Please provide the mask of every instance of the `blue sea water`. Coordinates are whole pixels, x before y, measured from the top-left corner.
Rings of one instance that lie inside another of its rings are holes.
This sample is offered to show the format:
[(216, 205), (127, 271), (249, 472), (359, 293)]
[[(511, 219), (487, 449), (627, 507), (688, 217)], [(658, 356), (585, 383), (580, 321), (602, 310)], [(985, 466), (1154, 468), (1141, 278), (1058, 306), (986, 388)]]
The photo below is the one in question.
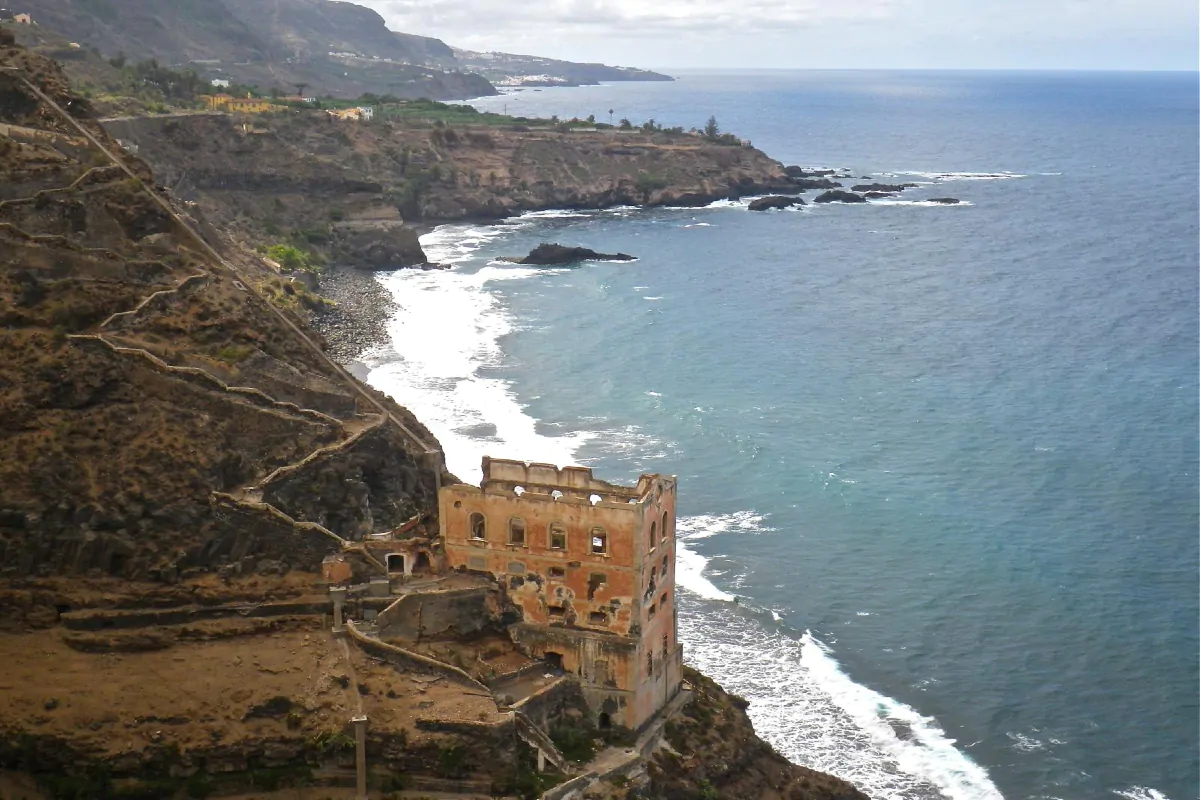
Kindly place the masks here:
[[(532, 214), (498, 226), (444, 226), (423, 239), (430, 254), (456, 263), (451, 273), (399, 272), (382, 276), (402, 308), (392, 323), (393, 346), (370, 355), (371, 382), (414, 410), (443, 441), (452, 471), (476, 481), (481, 454), (588, 464), (608, 479), (631, 480), (646, 470), (680, 477), (680, 626), (688, 660), (748, 699), (756, 729), (790, 759), (851, 778), (874, 798), (1190, 798), (1198, 796), (1199, 501), (1198, 487), (1198, 80), (1196, 74), (765, 72), (684, 75), (676, 82), (529, 91), (476, 103), (514, 115), (607, 116), (699, 127), (709, 115), (785, 163), (852, 168), (855, 175), (923, 182), (905, 200), (951, 195), (967, 202), (955, 207), (889, 202), (754, 214), (737, 202), (704, 208)], [(495, 262), (545, 240), (635, 254), (639, 261), (540, 270)]]

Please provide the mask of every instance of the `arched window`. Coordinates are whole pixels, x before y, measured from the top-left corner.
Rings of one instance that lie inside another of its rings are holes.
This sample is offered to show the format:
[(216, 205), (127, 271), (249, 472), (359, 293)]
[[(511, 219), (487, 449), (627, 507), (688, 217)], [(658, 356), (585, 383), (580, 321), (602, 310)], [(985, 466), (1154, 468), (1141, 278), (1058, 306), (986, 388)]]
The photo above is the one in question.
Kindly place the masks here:
[(549, 528), (549, 545), (550, 549), (559, 550), (567, 550), (567, 529), (564, 524), (556, 522), (551, 524)]
[(486, 539), (486, 524), (484, 516), (480, 513), (471, 513), (469, 520), (469, 527), (471, 538), (481, 540)]
[(601, 527), (594, 527), (591, 531), (591, 552), (594, 554), (607, 554), (607, 533), (605, 529)]
[(524, 520), (518, 517), (514, 517), (509, 520), (509, 543), (521, 545), (525, 544), (525, 524)]
[(668, 513), (664, 511), (662, 515), (661, 530), (661, 535), (664, 542), (668, 539), (670, 534), (668, 525), (669, 521)]
[(657, 523), (652, 520), (649, 531), (649, 550), (652, 551), (657, 547)]

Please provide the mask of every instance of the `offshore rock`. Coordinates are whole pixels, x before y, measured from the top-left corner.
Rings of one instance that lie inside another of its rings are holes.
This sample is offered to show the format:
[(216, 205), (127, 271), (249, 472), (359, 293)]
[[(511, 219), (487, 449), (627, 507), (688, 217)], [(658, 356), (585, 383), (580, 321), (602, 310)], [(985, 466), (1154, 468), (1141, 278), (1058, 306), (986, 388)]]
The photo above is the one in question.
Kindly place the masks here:
[(775, 195), (756, 199), (750, 202), (748, 208), (751, 211), (765, 211), (775, 209), (784, 209), (796, 206), (804, 205), (804, 201), (797, 197), (788, 197), (779, 195)]
[(947, 205), (953, 205), (961, 203), (960, 199), (945, 197), (941, 197), (939, 198), (930, 198), (926, 201), (929, 202)]
[(836, 202), (849, 203), (866, 203), (866, 198), (861, 195), (850, 192), (839, 190), (832, 190), (826, 192), (814, 199), (814, 203), (824, 204)]
[(911, 183), (895, 184), (872, 183), (870, 184), (860, 184), (852, 186), (852, 191), (857, 192), (880, 192), (895, 193), (903, 191), (910, 188), (917, 188), (918, 184)]
[(525, 257), (514, 262), (526, 265), (547, 266), (563, 266), (589, 260), (618, 261), (632, 261), (636, 258), (625, 253), (610, 254), (600, 253), (587, 248), (579, 247), (569, 247), (558, 244), (543, 243), (539, 245)]

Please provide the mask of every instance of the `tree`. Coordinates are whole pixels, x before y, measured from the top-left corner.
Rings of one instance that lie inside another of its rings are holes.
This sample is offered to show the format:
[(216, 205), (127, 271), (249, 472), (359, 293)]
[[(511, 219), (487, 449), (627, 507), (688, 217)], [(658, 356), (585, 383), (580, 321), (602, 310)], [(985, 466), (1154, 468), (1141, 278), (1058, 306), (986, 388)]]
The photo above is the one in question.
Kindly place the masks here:
[(298, 97), (303, 98), (304, 96), (304, 92), (307, 87), (307, 83), (295, 83), (297, 95)]
[(594, 116), (596, 115), (592, 114), (587, 117), (587, 122), (592, 125), (594, 125), (596, 121)]
[(610, 124), (612, 124), (612, 119), (614, 112), (614, 110), (610, 108), (608, 111), (608, 114), (610, 118)]
[(718, 138), (720, 134), (720, 130), (715, 115), (710, 117), (705, 125), (703, 133), (705, 137), (714, 140)]
[(620, 129), (625, 130), (631, 130), (633, 126), (631, 122), (628, 118), (623, 118), (619, 124)]

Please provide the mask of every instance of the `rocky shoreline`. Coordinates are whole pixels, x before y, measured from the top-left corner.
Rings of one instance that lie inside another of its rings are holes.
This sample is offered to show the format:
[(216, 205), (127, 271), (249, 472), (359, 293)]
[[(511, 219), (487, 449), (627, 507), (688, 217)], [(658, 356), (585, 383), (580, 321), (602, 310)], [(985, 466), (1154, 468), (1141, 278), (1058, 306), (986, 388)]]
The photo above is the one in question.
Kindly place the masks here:
[(399, 307), (389, 292), (376, 278), (374, 273), (346, 266), (334, 266), (322, 274), (318, 292), (332, 303), (313, 315), (311, 326), (325, 339), (327, 352), (340, 363), (351, 366), (367, 351), (391, 343), (386, 324)]

